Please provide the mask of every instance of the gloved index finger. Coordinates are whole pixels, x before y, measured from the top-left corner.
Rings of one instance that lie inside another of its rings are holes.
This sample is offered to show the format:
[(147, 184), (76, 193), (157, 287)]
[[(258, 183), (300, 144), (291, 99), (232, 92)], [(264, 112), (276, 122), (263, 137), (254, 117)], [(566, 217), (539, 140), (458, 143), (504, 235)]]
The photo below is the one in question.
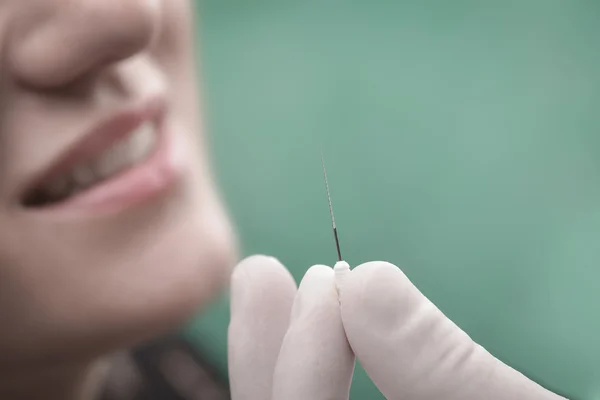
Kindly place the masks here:
[(348, 339), (359, 360), (375, 384), (386, 397), (392, 399), (415, 400), (443, 399), (448, 400), (559, 400), (564, 398), (543, 388), (517, 371), (504, 364), (474, 342), (419, 291), (397, 267), (385, 262), (372, 262), (357, 267), (346, 277), (341, 295), (341, 314)]
[(295, 299), (289, 328), (282, 345), (274, 376), (272, 400), (342, 400), (348, 398), (355, 362), (354, 355), (347, 341), (340, 315), (339, 302), (334, 280), (334, 272), (330, 267), (319, 265), (310, 268), (303, 279)]

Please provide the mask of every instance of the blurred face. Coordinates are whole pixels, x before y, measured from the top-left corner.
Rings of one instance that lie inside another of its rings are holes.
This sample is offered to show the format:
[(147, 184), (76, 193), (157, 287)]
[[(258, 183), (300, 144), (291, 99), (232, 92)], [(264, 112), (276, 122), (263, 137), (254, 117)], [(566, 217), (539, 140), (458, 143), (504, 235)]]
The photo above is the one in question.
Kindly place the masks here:
[(196, 96), (193, 45), (193, 7), (188, 0), (0, 0), (0, 355), (0, 371), (94, 354), (130, 344), (175, 326), (217, 291), (227, 278), (233, 250), (229, 226), (215, 192), (207, 165)]

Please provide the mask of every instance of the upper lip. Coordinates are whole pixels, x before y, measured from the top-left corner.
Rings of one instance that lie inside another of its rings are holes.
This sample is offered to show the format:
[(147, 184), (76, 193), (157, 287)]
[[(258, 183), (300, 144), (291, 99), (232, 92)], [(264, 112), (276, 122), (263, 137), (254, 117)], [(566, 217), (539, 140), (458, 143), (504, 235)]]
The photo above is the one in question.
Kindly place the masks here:
[(145, 102), (139, 106), (131, 107), (101, 122), (85, 134), (79, 140), (59, 154), (50, 164), (27, 184), (23, 196), (38, 187), (47, 179), (65, 172), (82, 162), (92, 159), (132, 132), (145, 121), (154, 121), (159, 124), (165, 112), (165, 103), (163, 99), (157, 97)]

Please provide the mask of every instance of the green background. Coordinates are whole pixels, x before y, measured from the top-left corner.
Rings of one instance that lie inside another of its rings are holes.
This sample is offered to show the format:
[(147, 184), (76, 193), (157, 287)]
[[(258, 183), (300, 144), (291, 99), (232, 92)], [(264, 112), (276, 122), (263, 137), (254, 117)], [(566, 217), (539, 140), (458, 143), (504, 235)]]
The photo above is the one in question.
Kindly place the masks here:
[[(325, 154), (343, 254), (352, 266), (371, 260), (387, 260), (401, 267), (415, 284), (453, 320), (493, 354), (549, 388), (577, 399), (600, 399), (600, 296), (598, 292), (600, 245), (600, 3), (595, 1), (325, 1), (281, 1), (207, 0), (198, 4), (203, 89), (218, 178), (241, 236), (244, 254), (268, 253), (281, 259), (298, 280), (313, 263), (334, 264), (335, 256), (319, 156), (321, 146)], [(188, 332), (225, 373), (228, 303), (224, 297), (190, 325)], [(353, 384), (352, 399), (382, 399), (361, 369)]]

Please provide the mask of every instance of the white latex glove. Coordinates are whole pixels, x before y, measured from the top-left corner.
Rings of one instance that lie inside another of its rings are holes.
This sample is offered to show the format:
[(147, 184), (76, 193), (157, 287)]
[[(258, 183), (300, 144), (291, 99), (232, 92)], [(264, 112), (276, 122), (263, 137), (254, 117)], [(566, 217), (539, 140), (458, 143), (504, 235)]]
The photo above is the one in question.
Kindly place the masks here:
[(565, 398), (548, 391), (498, 360), (474, 342), (421, 293), (397, 267), (385, 262), (371, 262), (359, 266), (346, 275), (340, 290), (342, 318), (347, 336), (353, 350), (368, 374), (379, 389), (388, 399), (415, 400), (556, 400)]
[(228, 333), (229, 355), (229, 373), (232, 400), (321, 400), (348, 399), (355, 359), (346, 339), (341, 319), (338, 296), (335, 286), (333, 269), (325, 266), (314, 266), (307, 271), (298, 290), (290, 273), (274, 258), (262, 256), (254, 256), (242, 261), (233, 271), (231, 286), (231, 320)]
[(293, 279), (280, 263), (270, 257), (257, 256), (244, 260), (234, 271), (232, 282), (232, 318), (229, 330), (229, 370), (233, 400), (347, 400), (354, 362), (352, 349), (369, 375), (387, 399), (396, 400), (555, 400), (563, 398), (544, 389), (518, 372), (502, 363), (476, 344), (420, 293), (397, 267), (385, 262), (365, 263), (344, 276), (339, 297), (336, 291), (333, 270), (324, 266), (313, 266), (306, 274), (297, 293)]

